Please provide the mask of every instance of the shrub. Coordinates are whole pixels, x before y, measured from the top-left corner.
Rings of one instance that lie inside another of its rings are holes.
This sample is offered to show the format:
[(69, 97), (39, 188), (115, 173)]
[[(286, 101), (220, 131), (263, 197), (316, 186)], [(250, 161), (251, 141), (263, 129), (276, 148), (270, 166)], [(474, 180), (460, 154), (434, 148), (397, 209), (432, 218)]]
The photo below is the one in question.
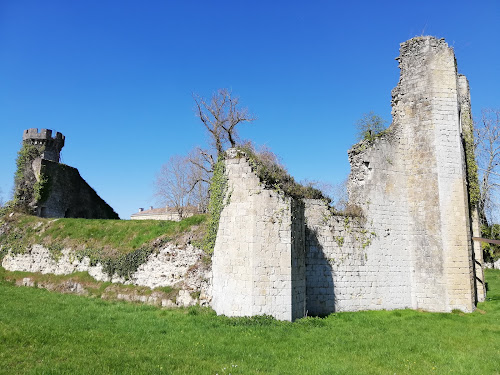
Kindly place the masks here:
[(314, 183), (303, 185), (296, 182), (293, 177), (289, 175), (284, 166), (280, 164), (276, 155), (266, 148), (259, 151), (256, 150), (252, 143), (248, 142), (237, 147), (238, 151), (243, 155), (248, 158), (249, 162), (263, 184), (266, 188), (278, 190), (291, 197), (299, 199), (325, 199), (330, 203), (330, 198), (325, 195), (322, 191), (314, 187)]
[(363, 114), (363, 117), (356, 122), (356, 126), (358, 131), (357, 138), (358, 141), (367, 140), (371, 142), (383, 134), (386, 128), (387, 121), (373, 112), (373, 111)]

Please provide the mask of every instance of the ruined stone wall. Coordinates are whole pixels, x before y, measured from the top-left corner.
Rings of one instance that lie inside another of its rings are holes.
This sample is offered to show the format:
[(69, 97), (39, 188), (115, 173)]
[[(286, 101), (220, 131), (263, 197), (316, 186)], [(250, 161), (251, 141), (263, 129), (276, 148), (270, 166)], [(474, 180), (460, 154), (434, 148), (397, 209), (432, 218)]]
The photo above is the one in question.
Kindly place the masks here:
[(401, 250), (409, 264), (406, 268), (410, 278), (409, 287), (412, 308), (434, 311), (450, 311), (454, 308), (472, 312), (474, 305), (474, 276), (464, 153), (461, 140), (456, 66), (453, 52), (444, 41), (429, 37), (418, 37), (401, 44), (399, 60), (401, 75), (398, 85), (393, 91), (393, 122), (387, 133), (370, 145), (366, 142), (356, 145), (349, 153), (352, 170), (349, 182), (352, 201), (361, 207), (368, 222), (373, 222), (373, 230), (377, 233), (389, 232), (388, 236), (378, 236), (373, 245), (385, 249), (392, 256)]
[(77, 169), (66, 165), (43, 159), (37, 159), (33, 164), (37, 178), (42, 174), (47, 180), (47, 198), (43, 201), (38, 203), (37, 215), (41, 217), (57, 217), (76, 218), (99, 219), (118, 219), (119, 217), (114, 211), (87, 183), (80, 175)]
[(317, 200), (306, 200), (305, 216), (306, 220), (306, 248), (307, 310), (309, 315), (323, 316), (333, 312), (404, 308), (411, 308), (411, 281), (409, 276), (410, 262), (407, 251), (400, 246), (385, 247), (380, 244), (395, 242), (396, 234), (390, 230), (376, 230), (377, 226), (371, 224), (361, 217), (343, 216), (332, 215), (331, 211), (324, 202)]
[(263, 188), (258, 177), (253, 171), (246, 158), (237, 156), (230, 151), (225, 162), (226, 174), (228, 178), (228, 189), (226, 205), (222, 211), (212, 260), (213, 280), (213, 295), (212, 306), (217, 313), (229, 316), (247, 316), (267, 314), (282, 320), (292, 320), (305, 315), (305, 281), (304, 212), (303, 203), (284, 196), (278, 192)]
[(467, 170), (461, 125), (470, 114), (470, 100), (465, 78), (458, 75), (453, 51), (444, 41), (429, 37), (418, 37), (401, 44), (399, 62), (401, 73), (399, 83), (392, 93), (393, 121), (388, 130), (372, 139), (362, 141), (349, 150), (351, 169), (349, 188), (350, 204), (358, 207), (362, 213), (361, 217), (335, 216), (324, 201), (316, 200), (295, 201), (263, 187), (245, 158), (229, 157), (226, 161), (230, 201), (222, 212), (213, 259), (213, 306), (217, 313), (234, 316), (268, 314), (280, 319), (292, 320), (303, 315), (326, 315), (335, 311), (410, 308), (444, 312), (456, 309), (471, 312), (483, 293), (480, 250), (473, 251), (471, 233), (478, 230), (474, 212), (470, 210), (467, 183)]

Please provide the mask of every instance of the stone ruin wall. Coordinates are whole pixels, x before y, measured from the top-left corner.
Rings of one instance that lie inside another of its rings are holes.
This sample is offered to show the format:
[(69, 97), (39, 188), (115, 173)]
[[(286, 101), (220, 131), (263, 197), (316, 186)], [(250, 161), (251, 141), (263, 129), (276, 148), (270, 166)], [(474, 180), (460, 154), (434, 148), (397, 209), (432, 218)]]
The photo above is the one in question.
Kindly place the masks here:
[[(357, 217), (332, 215), (325, 202), (314, 200), (306, 200), (306, 233), (307, 305), (308, 315), (323, 316), (333, 312), (405, 308), (411, 308), (411, 287), (408, 273), (410, 262), (406, 252), (401, 250), (397, 243), (398, 236), (397, 231), (380, 230), (363, 218)], [(381, 246), (383, 242), (392, 244), (394, 246)]]
[(465, 77), (458, 75), (453, 51), (444, 41), (429, 37), (418, 37), (402, 44), (398, 59), (401, 71), (400, 81), (392, 94), (393, 122), (387, 132), (372, 142), (364, 141), (354, 146), (349, 152), (351, 171), (349, 182), (350, 203), (359, 206), (364, 214), (362, 218), (333, 216), (324, 202), (312, 200), (299, 202), (264, 188), (246, 160), (229, 156), (226, 161), (226, 171), (230, 186), (230, 200), (222, 212), (213, 259), (213, 307), (217, 313), (232, 316), (268, 314), (280, 319), (291, 320), (305, 315), (324, 315), (337, 311), (408, 308), (448, 312), (454, 309), (473, 311), (476, 302), (484, 299), (481, 248), (473, 248), (470, 232), (477, 230), (477, 215), (469, 212), (465, 162), (461, 133), (461, 123), (466, 115), (470, 116), (470, 100)]
[(81, 176), (78, 169), (48, 160), (42, 159), (36, 159), (33, 163), (33, 169), (37, 178), (42, 174), (48, 177), (50, 192), (46, 200), (37, 204), (37, 216), (44, 217), (54, 217), (98, 219), (119, 219), (118, 215), (95, 191)]
[[(458, 74), (457, 82), (459, 105), (459, 116), (460, 128), (463, 138), (469, 136), (472, 140), (474, 136), (474, 128), (471, 109), (470, 89), (467, 78), (463, 75)], [(478, 302), (484, 302), (486, 295), (486, 290), (484, 280), (484, 271), (485, 266), (483, 258), (483, 252), (481, 247), (481, 243), (477, 241), (473, 241), (473, 262), (475, 277), (475, 287), (476, 297)], [(470, 207), (470, 230), (473, 237), (482, 237), (480, 227), (479, 213), (477, 207)]]
[(212, 306), (217, 313), (229, 316), (250, 316), (267, 314), (282, 320), (293, 320), (305, 315), (305, 256), (303, 219), (304, 211), (303, 203), (283, 196), (275, 191), (262, 188), (258, 177), (254, 172), (246, 159), (232, 154), (230, 149), (225, 164), (228, 181), (228, 189), (226, 207), (222, 210), (212, 262), (213, 279), (212, 284)]
[[(377, 245), (379, 235), (363, 218), (334, 215), (324, 201), (311, 199), (297, 200), (264, 187), (246, 159), (229, 155), (226, 160), (226, 174), (228, 178), (228, 200), (222, 212), (212, 262), (213, 281), (212, 288), (212, 306), (217, 313), (229, 316), (249, 316), (266, 314), (282, 320), (293, 320), (308, 315), (322, 316), (338, 311), (354, 311), (372, 309), (390, 309), (411, 307), (410, 292), (410, 281), (408, 277), (409, 260), (405, 252), (394, 251)], [(389, 236), (385, 231), (379, 236)]]
[[(450, 311), (455, 308), (465, 311), (473, 311), (476, 299), (485, 298), (476, 294), (467, 188), (466, 183), (466, 166), (460, 126), (459, 76), (453, 51), (444, 41), (429, 37), (419, 37), (402, 44), (398, 60), (401, 70), (401, 76), (397, 87), (393, 91), (392, 108), (393, 121), (387, 135), (375, 141), (374, 145), (363, 151), (361, 147), (350, 149), (350, 160), (353, 170), (349, 180), (352, 201), (362, 207), (368, 219), (373, 221), (377, 232), (394, 228), (402, 235), (398, 245), (411, 261), (408, 271), (411, 281), (411, 307), (434, 311)], [(392, 220), (388, 204), (397, 210), (400, 220)], [(379, 246), (386, 247), (394, 246), (381, 237)]]

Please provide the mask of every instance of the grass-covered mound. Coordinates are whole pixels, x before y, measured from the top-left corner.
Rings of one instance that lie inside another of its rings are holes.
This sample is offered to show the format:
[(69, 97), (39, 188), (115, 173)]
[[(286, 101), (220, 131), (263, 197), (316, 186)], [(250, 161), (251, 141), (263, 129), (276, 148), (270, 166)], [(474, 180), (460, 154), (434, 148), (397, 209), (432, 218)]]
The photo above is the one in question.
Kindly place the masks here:
[(500, 373), (500, 270), (485, 270), (489, 288), (487, 301), (479, 304), (479, 309), (473, 313), (429, 313), (409, 310), (377, 311), (332, 314), (326, 318), (305, 318), (294, 323), (280, 322), (267, 317), (241, 318), (217, 317), (211, 309), (192, 308), (183, 310), (164, 310), (148, 306), (113, 302), (47, 292), (41, 289), (16, 287), (4, 281), (0, 281), (0, 374), (7, 374), (221, 374), (493, 374)]
[(89, 257), (92, 265), (103, 263), (104, 271), (111, 275), (115, 273), (126, 278), (137, 269), (140, 264), (144, 263), (151, 253), (158, 250), (167, 242), (171, 242), (182, 245), (200, 240), (204, 234), (205, 215), (198, 215), (187, 218), (179, 222), (148, 220), (134, 220), (128, 221), (120, 220), (76, 219), (47, 219), (29, 215), (15, 214), (11, 216), (5, 216), (0, 222), (0, 260), (9, 250), (15, 254), (24, 253), (30, 249), (32, 245), (39, 244), (48, 248), (54, 258), (58, 259), (63, 248), (71, 248), (77, 258), (81, 260), (85, 256)]

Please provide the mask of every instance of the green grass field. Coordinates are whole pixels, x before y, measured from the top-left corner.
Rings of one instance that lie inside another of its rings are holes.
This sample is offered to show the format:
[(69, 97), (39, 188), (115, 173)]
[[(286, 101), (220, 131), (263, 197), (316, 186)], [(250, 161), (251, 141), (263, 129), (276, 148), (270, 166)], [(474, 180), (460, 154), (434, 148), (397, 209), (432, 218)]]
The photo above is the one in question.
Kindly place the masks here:
[(302, 319), (294, 323), (280, 322), (265, 317), (232, 319), (217, 316), (209, 309), (166, 310), (140, 305), (103, 301), (99, 299), (57, 294), (34, 288), (16, 287), (5, 281), (0, 282), (0, 374), (274, 374), (500, 374), (500, 270), (487, 270), (486, 276), (489, 284), (488, 300), (480, 304), (478, 311), (471, 314), (456, 312), (450, 314), (430, 313), (409, 310), (338, 313), (323, 319), (315, 318)]

